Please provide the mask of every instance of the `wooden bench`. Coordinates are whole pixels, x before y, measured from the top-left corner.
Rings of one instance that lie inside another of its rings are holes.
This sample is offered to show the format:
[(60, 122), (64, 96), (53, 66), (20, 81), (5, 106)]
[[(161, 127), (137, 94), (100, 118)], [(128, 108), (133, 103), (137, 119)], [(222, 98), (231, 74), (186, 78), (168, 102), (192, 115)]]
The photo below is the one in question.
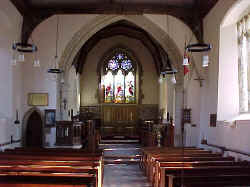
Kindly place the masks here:
[[(142, 169), (144, 169), (147, 176), (152, 183), (154, 187), (164, 187), (169, 185), (174, 186), (180, 186), (181, 182), (183, 182), (183, 176), (187, 178), (185, 185), (188, 186), (197, 186), (200, 184), (205, 185), (210, 184), (210, 186), (215, 186), (220, 184), (235, 184), (240, 185), (242, 182), (245, 186), (250, 183), (243, 182), (249, 180), (249, 166), (248, 162), (235, 162), (233, 157), (224, 157), (220, 154), (216, 154), (209, 151), (205, 151), (201, 149), (185, 148), (154, 148), (156, 149), (150, 148), (152, 149), (144, 149), (141, 164)], [(212, 172), (208, 171), (212, 168), (222, 168), (218, 175), (219, 183), (212, 179), (215, 174), (216, 169)], [(199, 175), (199, 172), (194, 173), (198, 168), (203, 169), (203, 173)], [(227, 173), (223, 173), (226, 168), (228, 172), (231, 169), (235, 169), (235, 172)], [(230, 183), (226, 180), (229, 176), (233, 177), (232, 183)], [(183, 174), (183, 170), (188, 170), (185, 172), (190, 172), (190, 175)], [(203, 181), (206, 177), (207, 173), (207, 183)], [(196, 182), (191, 182), (193, 177)], [(242, 178), (242, 181), (238, 180)], [(209, 168), (207, 170), (204, 168)]]
[(190, 156), (195, 157), (219, 157), (222, 155), (220, 154), (213, 154), (209, 151), (199, 150), (186, 150), (182, 151), (178, 150), (165, 150), (163, 153), (163, 151), (159, 153), (148, 153), (146, 157), (144, 157), (143, 166), (143, 167), (145, 171), (146, 175), (148, 175), (151, 167), (152, 167), (154, 161), (158, 159), (156, 158), (176, 157), (183, 156), (183, 157), (187, 156), (186, 157)]
[[(189, 162), (191, 163), (186, 162), (174, 163), (160, 162), (159, 165), (160, 170), (159, 175), (156, 176), (156, 182), (154, 185), (155, 187), (178, 186), (181, 182), (185, 185), (197, 184), (203, 185), (207, 185), (209, 181), (210, 186), (218, 185), (220, 183), (224, 185), (228, 184), (233, 185), (231, 184), (242, 185), (247, 185), (250, 183), (241, 183), (244, 181), (238, 181), (241, 176), (245, 181), (250, 181), (250, 163), (248, 162), (217, 161), (197, 161), (195, 162)], [(224, 180), (231, 176), (232, 183)], [(211, 178), (218, 176), (218, 181)], [(187, 182), (184, 178), (188, 178)], [(192, 182), (192, 178), (194, 179)]]
[[(182, 148), (178, 148), (174, 147), (176, 148), (171, 147), (165, 148), (151, 147), (147, 147), (142, 149), (142, 156), (140, 162), (140, 167), (143, 169), (145, 169), (145, 166), (148, 159), (147, 157), (151, 154), (155, 153), (155, 154), (157, 153), (164, 152), (172, 150), (175, 151), (180, 150), (181, 152)], [(199, 149), (191, 147), (190, 148), (188, 147), (186, 148), (185, 146), (184, 150), (202, 150), (204, 149)]]
[(206, 173), (205, 175), (199, 175), (191, 176), (193, 175), (185, 176), (184, 177), (178, 176), (168, 175), (168, 186), (170, 187), (177, 186), (181, 186), (182, 180), (186, 187), (197, 187), (202, 185), (204, 187), (219, 186), (217, 187), (226, 186), (243, 186), (250, 185), (250, 174), (248, 173), (243, 174), (240, 172), (239, 174), (233, 173), (235, 174), (219, 174), (215, 175), (210, 173)]
[(212, 165), (186, 166), (182, 167), (182, 166), (176, 167), (178, 166), (172, 167), (161, 167), (160, 170), (159, 183), (159, 187), (170, 187), (179, 186), (182, 182), (186, 186), (195, 186), (199, 185), (206, 186), (216, 186), (231, 185), (246, 186), (250, 184), (250, 165), (245, 163), (234, 162), (236, 163), (232, 165), (223, 164), (215, 165), (217, 164)]
[(150, 174), (148, 177), (150, 181), (152, 184), (157, 180), (156, 177), (156, 173), (159, 173), (159, 169), (161, 166), (161, 164), (168, 163), (182, 163), (197, 162), (205, 162), (203, 161), (210, 162), (233, 162), (234, 160), (234, 158), (232, 157), (218, 157), (204, 156), (196, 157), (192, 156), (186, 157), (179, 156), (181, 157), (164, 157), (156, 158), (152, 163), (149, 173)]
[(90, 187), (101, 187), (103, 179), (103, 164), (102, 153), (90, 153), (78, 151), (73, 152), (69, 151), (62, 152), (57, 150), (53, 151), (49, 150), (34, 151), (28, 150), (21, 150), (17, 151), (0, 152), (0, 185), (10, 187), (21, 187), (25, 186), (32, 187), (34, 186), (49, 187), (52, 185), (60, 185), (69, 187), (73, 186)]

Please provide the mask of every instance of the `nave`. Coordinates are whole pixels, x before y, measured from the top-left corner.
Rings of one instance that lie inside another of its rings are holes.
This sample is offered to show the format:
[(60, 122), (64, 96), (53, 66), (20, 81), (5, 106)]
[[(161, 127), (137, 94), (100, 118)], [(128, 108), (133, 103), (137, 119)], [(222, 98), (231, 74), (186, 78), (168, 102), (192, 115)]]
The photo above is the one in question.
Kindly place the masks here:
[(141, 169), (140, 170), (139, 164), (141, 153), (141, 146), (138, 144), (104, 144), (100, 146), (103, 147), (104, 153), (104, 176), (103, 187), (132, 187), (130, 186), (137, 187), (151, 187), (151, 186), (146, 177)]
[(135, 143), (122, 143), (109, 144), (101, 142), (95, 151), (86, 149), (58, 148), (23, 148), (7, 149), (3, 152), (0, 152), (0, 186), (13, 187), (53, 187), (57, 186), (64, 187), (128, 187), (132, 186), (137, 187), (181, 187), (179, 186), (194, 187), (202, 186), (206, 187), (215, 186), (219, 187), (234, 186), (250, 186), (250, 161), (236, 161), (234, 157), (226, 156), (219, 152), (216, 153), (205, 149), (192, 147), (143, 147), (139, 144)]
[[(1, 0), (0, 7), (0, 165), (0, 186), (7, 187), (101, 187), (106, 186), (194, 187), (249, 186), (250, 136), (250, 13), (250, 0), (88, 0), (84, 1), (80, 0)], [(97, 122), (93, 125), (92, 120)]]

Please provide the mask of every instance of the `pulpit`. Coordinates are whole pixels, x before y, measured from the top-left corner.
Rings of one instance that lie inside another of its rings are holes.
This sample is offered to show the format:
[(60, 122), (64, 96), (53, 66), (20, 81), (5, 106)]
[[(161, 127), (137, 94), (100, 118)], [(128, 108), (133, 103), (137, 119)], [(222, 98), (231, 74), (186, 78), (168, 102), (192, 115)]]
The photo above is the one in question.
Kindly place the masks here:
[(82, 136), (82, 128), (83, 124), (82, 122), (72, 121), (57, 121), (56, 124), (56, 145), (59, 146), (69, 146), (80, 145), (83, 143), (81, 142)]

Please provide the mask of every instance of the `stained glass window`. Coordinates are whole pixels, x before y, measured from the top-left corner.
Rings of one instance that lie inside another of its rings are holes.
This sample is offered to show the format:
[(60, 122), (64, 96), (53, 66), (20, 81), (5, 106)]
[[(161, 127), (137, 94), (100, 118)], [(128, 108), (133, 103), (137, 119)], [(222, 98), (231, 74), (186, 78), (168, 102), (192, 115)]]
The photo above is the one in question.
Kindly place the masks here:
[(134, 82), (135, 78), (132, 72), (129, 72), (127, 76), (125, 78), (125, 82), (126, 86), (125, 93), (126, 103), (134, 103), (135, 101), (135, 84), (134, 86), (135, 80)]
[(129, 58), (127, 54), (122, 52), (116, 52), (112, 57), (108, 59), (104, 65), (104, 69), (103, 82), (105, 90), (104, 93), (105, 96), (104, 101), (106, 103), (135, 103), (135, 69), (136, 69), (133, 61)]
[(114, 102), (117, 103), (124, 103), (124, 75), (120, 69), (117, 74), (115, 76), (115, 98)]
[(105, 102), (109, 103), (113, 102), (113, 76), (110, 70), (105, 76), (104, 79), (105, 96)]

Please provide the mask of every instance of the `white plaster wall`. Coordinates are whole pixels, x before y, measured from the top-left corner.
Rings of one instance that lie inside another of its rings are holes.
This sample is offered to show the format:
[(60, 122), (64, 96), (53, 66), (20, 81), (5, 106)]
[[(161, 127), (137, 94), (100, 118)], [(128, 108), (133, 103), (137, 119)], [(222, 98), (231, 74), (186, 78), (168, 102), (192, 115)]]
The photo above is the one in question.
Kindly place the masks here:
[(0, 116), (0, 144), (10, 142), (12, 135), (14, 140), (20, 140), (20, 135), (17, 130), (13, 123), (15, 116), (15, 110), (17, 109), (20, 111), (21, 106), (20, 101), (21, 89), (22, 83), (20, 70), (19, 66), (14, 67), (11, 65), (12, 53), (12, 45), (13, 41), (19, 39), (20, 33), (20, 26), (22, 22), (22, 17), (11, 2), (7, 0), (2, 0), (0, 7), (0, 56)]
[[(22, 66), (22, 71), (24, 83), (23, 86), (23, 95), (22, 99), (23, 113), (26, 113), (31, 107), (27, 105), (27, 95), (32, 92), (39, 93), (49, 93), (49, 105), (44, 107), (38, 107), (43, 113), (45, 109), (56, 109), (57, 95), (57, 83), (55, 77), (48, 74), (47, 71), (49, 67), (53, 64), (56, 50), (56, 31), (57, 17), (53, 16), (43, 22), (33, 31), (32, 36), (33, 41), (37, 45), (38, 49), (37, 56), (40, 61), (41, 68), (37, 68), (33, 67), (34, 55), (26, 55), (26, 62)], [(73, 15), (59, 15), (59, 29), (58, 52), (58, 58), (60, 59), (62, 52), (67, 44), (72, 38), (76, 31), (80, 29), (82, 25), (92, 19), (96, 15)], [(54, 146), (56, 138), (55, 137), (55, 127), (50, 129), (44, 129), (45, 135), (44, 139), (46, 146)], [(75, 102), (69, 101), (69, 105), (67, 105), (66, 111), (70, 110)], [(75, 90), (75, 87), (69, 84), (69, 88), (72, 88), (68, 99), (72, 98), (71, 95)], [(61, 116), (57, 112), (57, 119), (60, 119)]]
[[(83, 72), (81, 76), (81, 105), (84, 106), (98, 104), (98, 80), (97, 65), (100, 61), (105, 53), (111, 49), (116, 46), (123, 46), (131, 50), (135, 54), (137, 58), (141, 63), (143, 72), (141, 89), (144, 96), (142, 100), (142, 104), (159, 104), (159, 92), (158, 75), (157, 75), (153, 59), (150, 53), (140, 41), (123, 36), (116, 36), (110, 38), (101, 40), (90, 52), (86, 60), (86, 64), (84, 65)], [(151, 91), (154, 90), (154, 92)]]
[[(232, 115), (225, 115), (228, 110), (236, 112), (238, 99), (235, 95), (238, 91), (235, 80), (231, 80), (231, 76), (226, 76), (223, 74), (229, 73), (233, 76), (237, 76), (236, 70), (234, 64), (238, 63), (237, 59), (233, 58), (230, 60), (226, 58), (232, 57), (235, 53), (236, 48), (232, 48), (232, 44), (236, 38), (228, 38), (231, 36), (224, 36), (220, 38), (220, 33), (221, 25), (225, 18), (225, 15), (234, 16), (229, 14), (228, 10), (230, 10), (235, 3), (243, 2), (242, 0), (238, 1), (231, 0), (223, 1), (225, 0), (220, 0), (204, 20), (205, 41), (207, 41), (213, 45), (213, 49), (210, 54), (211, 59), (211, 63), (208, 70), (208, 81), (205, 87), (202, 88), (201, 120), (200, 140), (203, 134), (209, 143), (247, 152), (250, 152), (250, 138), (247, 132), (250, 132), (249, 120), (245, 124), (239, 123), (236, 128), (231, 128), (228, 123), (218, 122), (216, 128), (209, 127), (209, 113), (217, 113), (217, 100), (218, 102), (218, 110), (220, 119), (226, 118)], [(229, 60), (226, 66), (222, 66), (225, 60)], [(220, 92), (222, 88), (227, 89), (227, 92)], [(227, 29), (232, 31), (234, 30), (227, 25)], [(224, 103), (225, 99), (229, 100), (227, 104)], [(221, 79), (218, 86), (218, 78)], [(228, 48), (223, 49), (224, 45)], [(249, 2), (248, 0), (244, 0), (245, 2)], [(228, 43), (220, 43), (224, 41)], [(217, 95), (219, 87), (219, 95)], [(227, 37), (229, 40), (225, 41)]]
[[(239, 95), (238, 72), (238, 51), (237, 44), (238, 46), (237, 37), (237, 29), (235, 23), (224, 27), (221, 27), (220, 38), (219, 70), (219, 74), (218, 91), (218, 120), (227, 120), (233, 118), (239, 114)], [(232, 97), (234, 99), (228, 99)]]
[[(51, 108), (56, 108), (56, 83), (53, 77), (47, 73), (48, 68), (53, 64), (56, 51), (56, 32), (57, 16), (53, 16), (39, 24), (36, 28), (32, 34), (32, 38), (34, 42), (38, 48), (37, 56), (40, 61), (41, 67), (39, 68), (34, 68), (32, 65), (34, 58), (31, 54), (26, 63), (23, 67), (24, 81), (25, 82), (23, 90), (24, 90), (24, 100), (25, 110), (26, 112), (29, 108), (26, 103), (27, 103), (27, 94), (30, 92), (42, 92), (49, 93), (49, 106), (40, 108), (40, 109)], [(62, 52), (75, 33), (85, 24), (89, 22), (96, 15), (59, 15), (59, 28), (58, 51), (58, 58), (60, 59)]]
[[(190, 143), (186, 146), (196, 146), (200, 143), (198, 143), (199, 139), (200, 121), (200, 116), (201, 96), (201, 86), (199, 81), (193, 79), (197, 79), (198, 77), (195, 71), (193, 73), (187, 81), (186, 79), (184, 84), (188, 84), (188, 85), (185, 91), (186, 98), (185, 96), (186, 102), (185, 100), (186, 106), (187, 108), (191, 108), (191, 123), (189, 124), (185, 124), (189, 128), (186, 128), (186, 134), (185, 134), (187, 142), (185, 143), (189, 142)], [(202, 82), (202, 86), (204, 86), (204, 82)], [(202, 62), (198, 61), (199, 64), (202, 64), (200, 63)], [(205, 79), (204, 74), (203, 77)], [(187, 75), (186, 75), (187, 77), (189, 76)]]

